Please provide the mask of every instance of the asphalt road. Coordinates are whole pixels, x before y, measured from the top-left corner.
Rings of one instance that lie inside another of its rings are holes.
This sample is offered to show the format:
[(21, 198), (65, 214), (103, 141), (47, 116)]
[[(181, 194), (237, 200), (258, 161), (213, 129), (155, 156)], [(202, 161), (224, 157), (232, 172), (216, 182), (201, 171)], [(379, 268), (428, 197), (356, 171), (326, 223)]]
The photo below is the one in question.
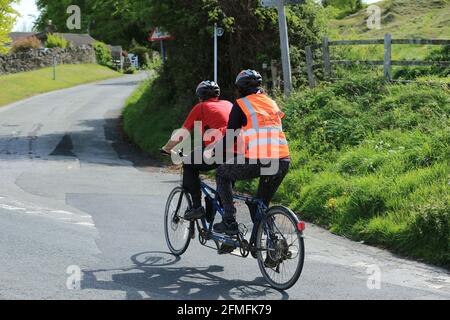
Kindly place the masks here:
[[(297, 284), (287, 292), (279, 292), (267, 286), (254, 259), (231, 256), (221, 256), (193, 241), (185, 254), (179, 260), (168, 254), (163, 231), (163, 209), (167, 195), (179, 180), (179, 176), (154, 165), (124, 141), (117, 126), (120, 112), (125, 100), (144, 76), (141, 74), (114, 79), (37, 96), (0, 109), (0, 298), (7, 299), (304, 299), (450, 299), (450, 276), (449, 271), (397, 257), (385, 251), (336, 236), (309, 223), (305, 234), (306, 256), (304, 270)], [(367, 285), (371, 271), (375, 268), (381, 271), (380, 289), (370, 289)], [(247, 213), (241, 212), (238, 217), (242, 221), (248, 221)]]

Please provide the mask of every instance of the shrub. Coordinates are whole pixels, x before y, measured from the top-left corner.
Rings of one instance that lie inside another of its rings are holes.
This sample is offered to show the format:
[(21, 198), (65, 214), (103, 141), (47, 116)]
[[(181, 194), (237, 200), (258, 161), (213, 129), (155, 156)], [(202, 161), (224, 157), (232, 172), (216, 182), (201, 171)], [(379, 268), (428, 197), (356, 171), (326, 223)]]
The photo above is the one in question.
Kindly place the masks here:
[(321, 3), (326, 7), (332, 6), (333, 7), (339, 10), (340, 10), (340, 15), (339, 13), (338, 18), (342, 18), (348, 15), (356, 12), (363, 8), (363, 4), (362, 0), (322, 0)]
[(96, 58), (98, 64), (110, 67), (112, 67), (112, 60), (111, 51), (108, 46), (104, 43), (100, 42), (95, 42), (93, 46), (94, 50), (95, 50)]
[(69, 46), (69, 42), (67, 40), (60, 36), (55, 34), (49, 34), (47, 38), (46, 44), (45, 44), (47, 48), (57, 48), (55, 47), (62, 48), (66, 48)]
[(40, 40), (35, 37), (36, 36), (32, 36), (30, 37), (22, 38), (13, 43), (12, 49), (11, 49), (13, 53), (21, 52), (23, 51), (27, 51), (31, 49), (36, 49), (41, 47), (42, 46)]
[(136, 69), (134, 66), (129, 66), (123, 71), (125, 75), (126, 74), (132, 74), (136, 73), (137, 70)]
[(151, 63), (150, 57), (151, 50), (144, 46), (139, 44), (133, 39), (131, 46), (129, 50), (130, 53), (137, 55), (140, 67), (143, 68), (147, 68)]

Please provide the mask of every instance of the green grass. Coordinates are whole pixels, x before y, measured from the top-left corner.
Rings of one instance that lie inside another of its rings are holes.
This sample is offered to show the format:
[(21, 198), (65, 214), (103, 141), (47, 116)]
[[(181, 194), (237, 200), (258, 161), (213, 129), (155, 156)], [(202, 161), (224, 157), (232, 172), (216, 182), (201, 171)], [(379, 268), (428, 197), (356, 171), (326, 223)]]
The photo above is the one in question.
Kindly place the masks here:
[[(416, 39), (420, 38), (431, 39), (450, 39), (450, 0), (386, 0), (376, 3), (382, 10), (381, 29), (367, 29), (367, 14), (366, 9), (342, 19), (330, 19), (328, 37), (332, 39), (383, 39), (384, 34), (390, 33), (394, 39)], [(330, 49), (331, 55), (350, 60), (383, 60), (384, 50), (383, 45), (369, 45), (365, 46), (335, 46)], [(392, 45), (392, 60), (427, 60), (432, 50), (438, 50), (442, 46), (424, 45)], [(431, 79), (431, 81), (447, 81), (443, 76)]]
[[(382, 68), (372, 70), (349, 68), (345, 73), (345, 79), (334, 83), (322, 83), (318, 88), (297, 90), (290, 99), (279, 99), (279, 103), (286, 115), (284, 124), (291, 150), (292, 166), (274, 200), (291, 208), (303, 219), (317, 223), (338, 234), (384, 248), (403, 255), (450, 268), (450, 92), (448, 86), (429, 86), (418, 84), (391, 84), (383, 81)], [(329, 38), (352, 39), (382, 38), (383, 33), (391, 33), (397, 38), (440, 38), (450, 35), (450, 1), (433, 0), (383, 1), (385, 21), (381, 30), (365, 30), (364, 12), (330, 23), (335, 27)], [(125, 129), (129, 137), (144, 150), (155, 156), (172, 131), (181, 124), (189, 109), (180, 105), (166, 105), (163, 101), (170, 101), (170, 89), (161, 76), (142, 85), (128, 101), (124, 114)], [(393, 70), (397, 78), (420, 81), (449, 82), (448, 70), (413, 68), (404, 69), (399, 68)], [(447, 61), (448, 49), (431, 53), (431, 46), (394, 46), (394, 59), (421, 59), (440, 56)], [(359, 47), (343, 47), (337, 54), (346, 59), (383, 59), (383, 46), (363, 46)], [(243, 191), (255, 192), (257, 181), (239, 182), (236, 187)]]
[[(315, 222), (352, 239), (387, 248), (404, 255), (445, 266), (450, 268), (450, 190), (448, 186), (450, 177), (450, 91), (437, 87), (430, 87), (413, 84), (403, 85), (389, 85), (378, 79), (369, 79), (362, 75), (311, 90), (302, 91), (283, 103), (286, 119), (285, 126), (289, 139), (294, 162), (293, 167), (276, 196), (276, 200), (289, 206), (305, 219)], [(255, 187), (255, 181), (240, 186), (252, 191)]]
[[(371, 78), (360, 75), (334, 83), (296, 92), (289, 100), (281, 100), (280, 104), (286, 114), (284, 125), (290, 144), (292, 163), (291, 169), (275, 197), (275, 201), (290, 207), (304, 219), (317, 223), (340, 235), (389, 249), (401, 254), (450, 268), (450, 191), (448, 186), (450, 177), (450, 90), (437, 87), (431, 87), (415, 84), (387, 84), (380, 78)], [(124, 127), (129, 137), (144, 150), (155, 156), (172, 131), (180, 125), (189, 109), (158, 104), (170, 94), (161, 77), (144, 83), (128, 100), (124, 113)], [(257, 180), (238, 183), (239, 190), (255, 192)]]
[(122, 75), (108, 68), (94, 64), (78, 64), (76, 65), (58, 65), (56, 71), (56, 80), (53, 80), (53, 68), (44, 68), (39, 70), (0, 76), (0, 106), (4, 105), (38, 94), (60, 89), (66, 88), (85, 83), (108, 79)]
[(128, 99), (123, 114), (123, 126), (125, 131), (129, 138), (143, 150), (156, 158), (162, 159), (159, 153), (159, 148), (165, 144), (174, 130), (180, 127), (189, 110), (186, 108), (170, 106), (158, 103), (161, 101), (168, 101), (170, 93), (170, 89), (164, 85), (161, 77), (156, 78), (154, 77), (143, 82), (133, 94)]
[(388, 33), (392, 34), (394, 38), (404, 37), (409, 38), (431, 38), (433, 39), (446, 38), (450, 35), (450, 1), (446, 0), (386, 0), (376, 3), (382, 10), (381, 29), (368, 29), (366, 21), (367, 17), (366, 9), (342, 19), (335, 19), (330, 22), (330, 31), (332, 36), (349, 39), (372, 39), (383, 38), (384, 34)]
[[(440, 265), (450, 267), (450, 106), (450, 90), (413, 84), (403, 85), (386, 84), (380, 79), (369, 79), (362, 75), (313, 89), (298, 92), (291, 98), (281, 103), (286, 116), (284, 124), (288, 136), (293, 161), (291, 170), (277, 193), (275, 200), (290, 207), (303, 218), (321, 225), (336, 233), (352, 239), (383, 247), (404, 255)], [(257, 181), (239, 183), (241, 189), (254, 192)]]

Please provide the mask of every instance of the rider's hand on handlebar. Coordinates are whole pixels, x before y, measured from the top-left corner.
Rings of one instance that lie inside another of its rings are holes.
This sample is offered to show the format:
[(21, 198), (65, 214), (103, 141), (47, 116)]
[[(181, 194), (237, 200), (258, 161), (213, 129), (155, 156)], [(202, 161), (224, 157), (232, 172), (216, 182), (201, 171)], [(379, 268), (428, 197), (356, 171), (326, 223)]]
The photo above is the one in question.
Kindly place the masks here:
[(207, 159), (212, 159), (214, 155), (214, 149), (206, 149), (203, 153), (204, 158)]
[(165, 155), (171, 155), (171, 150), (167, 150), (164, 145), (160, 150), (161, 153)]

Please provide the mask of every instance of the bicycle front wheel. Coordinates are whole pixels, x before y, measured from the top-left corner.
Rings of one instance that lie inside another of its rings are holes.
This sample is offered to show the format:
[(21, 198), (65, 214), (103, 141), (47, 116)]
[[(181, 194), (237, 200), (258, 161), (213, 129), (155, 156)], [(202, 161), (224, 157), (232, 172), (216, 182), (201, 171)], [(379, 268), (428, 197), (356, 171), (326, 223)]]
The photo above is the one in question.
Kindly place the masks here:
[(189, 196), (182, 187), (175, 187), (170, 194), (166, 203), (164, 221), (165, 235), (167, 244), (171, 253), (177, 256), (182, 255), (188, 248), (191, 238), (191, 233), (194, 227), (193, 223), (184, 219), (184, 214), (191, 206), (191, 201)]
[(279, 206), (270, 208), (265, 218), (258, 228), (256, 245), (258, 249), (257, 252), (258, 265), (264, 277), (273, 288), (280, 290), (286, 290), (293, 286), (297, 281), (302, 271), (303, 267), (305, 253), (302, 233), (298, 229), (298, 220), (293, 212), (287, 208)]

